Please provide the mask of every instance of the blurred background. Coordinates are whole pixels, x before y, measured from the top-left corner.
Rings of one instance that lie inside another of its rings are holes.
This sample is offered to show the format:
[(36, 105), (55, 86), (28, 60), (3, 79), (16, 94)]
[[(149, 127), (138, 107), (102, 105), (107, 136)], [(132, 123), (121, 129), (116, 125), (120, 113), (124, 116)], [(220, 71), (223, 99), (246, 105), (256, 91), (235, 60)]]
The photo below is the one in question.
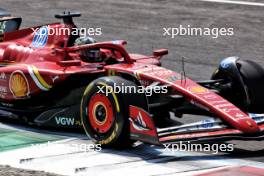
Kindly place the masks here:
[[(163, 66), (175, 70), (181, 71), (181, 56), (185, 56), (187, 64), (185, 69), (188, 76), (194, 79), (208, 79), (219, 63), (221, 59), (230, 56), (238, 56), (243, 59), (254, 60), (264, 65), (264, 7), (257, 6), (209, 2), (197, 0), (147, 0), (143, 1), (139, 0), (63, 0), (0, 0), (0, 7), (8, 9), (12, 14), (23, 18), (22, 27), (26, 27), (58, 21), (54, 18), (54, 14), (63, 12), (65, 10), (78, 11), (82, 13), (82, 17), (74, 19), (77, 26), (87, 28), (102, 28), (102, 36), (93, 36), (97, 41), (123, 39), (128, 41), (127, 47), (130, 52), (151, 55), (153, 49), (162, 48), (169, 48), (169, 55), (163, 58)], [(213, 28), (234, 28), (234, 36), (220, 36), (216, 39), (209, 36), (177, 36), (173, 39), (168, 36), (163, 36), (163, 28), (175, 27), (179, 27), (179, 25), (206, 28), (206, 27)]]

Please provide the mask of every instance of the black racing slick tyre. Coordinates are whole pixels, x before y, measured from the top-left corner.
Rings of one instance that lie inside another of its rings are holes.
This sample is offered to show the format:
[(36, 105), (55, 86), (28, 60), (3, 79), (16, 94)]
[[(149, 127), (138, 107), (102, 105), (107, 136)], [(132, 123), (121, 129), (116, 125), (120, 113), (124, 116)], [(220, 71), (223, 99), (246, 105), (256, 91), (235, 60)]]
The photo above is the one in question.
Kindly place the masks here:
[(247, 61), (239, 60), (238, 63), (239, 70), (241, 74), (242, 78), (244, 82), (247, 87), (250, 100), (249, 109), (251, 111), (260, 112), (264, 112), (263, 108), (264, 98), (264, 69), (258, 64), (252, 61)]
[(123, 92), (119, 91), (118, 92), (114, 91), (114, 87), (131, 86), (137, 86), (134, 82), (115, 76), (111, 76), (107, 77), (102, 77), (95, 80), (88, 85), (83, 95), (81, 106), (81, 117), (84, 129), (86, 133), (95, 143), (99, 144), (103, 147), (119, 148), (126, 148), (133, 144), (134, 141), (130, 139), (130, 133), (129, 110), (129, 105), (135, 105), (147, 108), (146, 107), (145, 98), (143, 95), (135, 94), (132, 96)]
[[(244, 60), (237, 60), (236, 65), (237, 68), (239, 72), (243, 84), (237, 79), (238, 77), (232, 72), (227, 71), (227, 72), (219, 70), (216, 71), (213, 76), (212, 79), (223, 79), (228, 80), (232, 82), (232, 91), (228, 94), (231, 95), (231, 99), (234, 104), (238, 105), (243, 109), (246, 111), (258, 113), (262, 113), (264, 112), (263, 108), (264, 96), (264, 69), (258, 64), (252, 61)], [(246, 102), (246, 96), (244, 92), (246, 92), (248, 97), (248, 102)]]

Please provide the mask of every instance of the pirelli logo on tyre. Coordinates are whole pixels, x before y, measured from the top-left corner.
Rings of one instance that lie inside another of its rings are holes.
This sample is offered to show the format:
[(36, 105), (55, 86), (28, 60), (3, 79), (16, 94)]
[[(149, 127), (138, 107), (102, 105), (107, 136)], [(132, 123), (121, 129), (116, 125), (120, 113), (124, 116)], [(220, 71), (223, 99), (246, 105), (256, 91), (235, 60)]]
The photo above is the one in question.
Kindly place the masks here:
[(112, 133), (107, 139), (99, 141), (99, 144), (109, 144), (110, 143), (116, 138), (119, 127), (118, 124), (115, 124), (115, 128)]

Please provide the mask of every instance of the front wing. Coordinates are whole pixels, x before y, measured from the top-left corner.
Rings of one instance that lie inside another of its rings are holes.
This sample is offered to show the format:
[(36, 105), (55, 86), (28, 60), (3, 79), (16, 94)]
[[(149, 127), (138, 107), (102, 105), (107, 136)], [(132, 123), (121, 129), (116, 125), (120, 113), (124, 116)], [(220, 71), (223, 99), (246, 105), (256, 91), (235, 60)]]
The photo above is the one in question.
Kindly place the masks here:
[(131, 138), (133, 139), (155, 144), (176, 143), (182, 141), (182, 142), (186, 141), (208, 141), (217, 140), (224, 139), (222, 140), (231, 139), (258, 139), (264, 137), (264, 114), (249, 114), (249, 117), (257, 123), (260, 129), (260, 132), (253, 134), (248, 135), (237, 129), (233, 129), (226, 125), (223, 121), (218, 118), (213, 117), (209, 117), (204, 120), (192, 123), (176, 126), (165, 128), (156, 128), (152, 118), (150, 114), (141, 108), (130, 105), (130, 124)]

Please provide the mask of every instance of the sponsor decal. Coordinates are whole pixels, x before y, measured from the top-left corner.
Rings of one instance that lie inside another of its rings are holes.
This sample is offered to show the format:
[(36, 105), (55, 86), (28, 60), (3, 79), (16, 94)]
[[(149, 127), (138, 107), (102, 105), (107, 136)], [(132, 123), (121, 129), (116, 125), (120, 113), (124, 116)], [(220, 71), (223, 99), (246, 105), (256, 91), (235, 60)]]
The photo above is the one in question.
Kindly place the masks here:
[(230, 103), (227, 103), (223, 104), (215, 105), (216, 108), (222, 108), (220, 109), (227, 107), (232, 107), (234, 106)]
[(23, 98), (29, 96), (30, 91), (29, 89), (29, 85), (27, 80), (23, 72), (19, 70), (17, 70), (12, 73), (9, 80), (9, 88), (15, 98)]
[(1, 105), (8, 107), (14, 107), (14, 104), (8, 103), (6, 103), (2, 102)]
[(46, 44), (48, 40), (48, 34), (49, 28), (46, 26), (42, 26), (44, 27), (41, 27), (38, 31), (34, 32), (34, 38), (33, 36), (32, 46), (35, 48), (41, 48), (45, 47)]
[[(0, 86), (0, 98), (4, 98), (2, 99), (6, 98), (7, 93), (8, 91), (7, 92), (8, 88), (5, 86)], [(0, 81), (2, 81), (6, 82), (7, 81), (7, 77), (5, 73), (1, 72), (3, 73), (0, 73)]]
[(140, 78), (141, 80), (140, 75), (142, 71), (138, 70), (133, 72), (135, 73), (134, 74), (136, 78), (140, 80)]
[(248, 120), (246, 120), (246, 123), (251, 127), (254, 125)]
[(55, 118), (57, 125), (68, 126), (73, 126), (75, 123), (75, 119), (73, 118), (62, 117), (58, 117), (56, 116)]
[(208, 89), (205, 88), (201, 86), (196, 85), (198, 86), (192, 86), (187, 89), (190, 91), (190, 92), (200, 94), (201, 93), (205, 93), (209, 92)]
[(75, 123), (76, 126), (82, 126), (82, 124), (80, 120), (76, 120)]
[(108, 72), (108, 76), (115, 76), (116, 75), (115, 70), (113, 70), (109, 69)]
[(229, 101), (223, 100), (214, 100), (216, 101), (211, 101), (212, 104), (220, 104), (227, 103)]
[(237, 118), (243, 118), (244, 116), (244, 115), (240, 113), (236, 113), (235, 116)]
[(58, 78), (59, 80), (59, 78), (58, 74), (57, 76), (51, 77), (53, 84)]
[(172, 74), (175, 73), (170, 70), (160, 69), (158, 69), (152, 73), (151, 74), (153, 75), (162, 77), (167, 78), (174, 75)]
[(0, 22), (0, 35), (3, 34), (4, 34), (6, 26), (6, 22), (8, 21), (4, 21)]
[(6, 21), (2, 21), (1, 23), (0, 21), (0, 42), (3, 41), (5, 29), (6, 27)]
[(0, 80), (6, 80), (6, 74), (5, 73), (1, 73), (0, 76)]
[(0, 92), (5, 93), (7, 93), (7, 87), (1, 86), (0, 87)]
[(8, 91), (7, 90), (8, 88), (4, 86), (0, 86), (0, 98), (3, 98), (3, 100), (6, 96)]
[(169, 81), (172, 82), (173, 82), (180, 79), (180, 78), (178, 74), (170, 70), (164, 69), (166, 68), (158, 67), (145, 67), (143, 68), (139, 68), (138, 70), (134, 71), (134, 76), (135, 74), (136, 78), (140, 79), (140, 74), (143, 73), (147, 73), (153, 76), (156, 76)]
[(160, 77), (171, 82), (173, 82), (180, 79), (178, 75), (174, 72), (170, 70), (162, 69), (158, 69), (160, 70), (157, 70), (152, 73), (150, 73), (151, 75)]
[(32, 66), (28, 65), (27, 66), (28, 70), (30, 75), (37, 86), (39, 88), (44, 91), (48, 91), (52, 86), (48, 84), (40, 74), (38, 70), (35, 66), (31, 65)]
[(139, 131), (143, 131), (150, 130), (147, 126), (146, 123), (142, 117), (142, 116), (141, 112), (139, 112), (137, 117), (136, 120), (134, 120), (131, 118), (128, 119), (131, 121), (132, 125), (135, 129)]
[(239, 111), (239, 109), (237, 108), (224, 108), (220, 110), (224, 111), (222, 112), (229, 113), (233, 111)]
[(211, 119), (206, 119), (202, 121), (201, 127), (204, 128), (209, 129), (214, 127), (215, 120)]
[(107, 139), (99, 141), (99, 144), (107, 144), (114, 140), (116, 138), (118, 130), (119, 130), (119, 127), (117, 123), (116, 122), (115, 128), (112, 133)]
[(218, 98), (218, 96), (213, 94), (207, 94), (209, 95), (204, 95), (203, 97), (208, 100), (213, 100)]

